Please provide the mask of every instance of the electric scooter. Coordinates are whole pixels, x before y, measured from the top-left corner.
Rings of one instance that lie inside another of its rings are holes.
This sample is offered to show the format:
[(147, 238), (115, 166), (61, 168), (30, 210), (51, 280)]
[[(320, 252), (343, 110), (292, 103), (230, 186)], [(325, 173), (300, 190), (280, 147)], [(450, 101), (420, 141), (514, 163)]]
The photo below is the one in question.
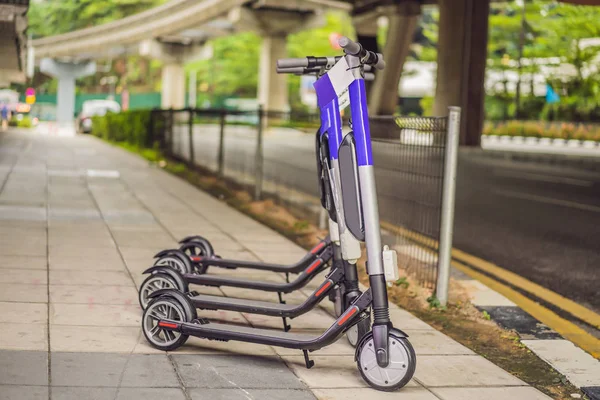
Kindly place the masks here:
[[(150, 294), (151, 300), (143, 314), (142, 329), (147, 340), (156, 348), (167, 351), (173, 350), (184, 344), (190, 335), (208, 339), (226, 341), (232, 340), (299, 349), (303, 351), (307, 369), (314, 365), (307, 352), (317, 350), (334, 342), (348, 329), (369, 316), (372, 307), (374, 320), (372, 330), (362, 337), (356, 349), (355, 357), (359, 371), (367, 383), (378, 390), (393, 391), (407, 384), (413, 376), (416, 365), (416, 355), (405, 333), (393, 327), (389, 317), (386, 278), (393, 279), (398, 273), (393, 250), (382, 249), (371, 149), (368, 115), (362, 65), (369, 64), (381, 69), (384, 65), (382, 56), (365, 50), (361, 45), (343, 37), (339, 42), (346, 54), (329, 72), (315, 82), (322, 123), (322, 144), (329, 145), (331, 166), (328, 176), (336, 189), (333, 194), (338, 220), (342, 258), (354, 264), (361, 249), (355, 245), (360, 240), (365, 240), (367, 251), (367, 270), (371, 287), (359, 296), (325, 332), (318, 336), (304, 335), (211, 322), (197, 316), (196, 309), (185, 294), (173, 289), (161, 289)], [(302, 59), (278, 60), (278, 68), (314, 67), (329, 64), (331, 59), (309, 57)], [(354, 131), (343, 137), (339, 112), (340, 98), (344, 106), (347, 91)]]

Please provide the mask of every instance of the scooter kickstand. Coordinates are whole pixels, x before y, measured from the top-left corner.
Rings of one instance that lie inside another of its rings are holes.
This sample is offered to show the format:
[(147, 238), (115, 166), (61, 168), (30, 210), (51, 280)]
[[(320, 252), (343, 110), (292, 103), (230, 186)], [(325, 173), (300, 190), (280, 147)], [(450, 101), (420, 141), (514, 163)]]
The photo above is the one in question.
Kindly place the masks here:
[(309, 369), (313, 367), (314, 365), (314, 361), (309, 359), (308, 352), (307, 350), (303, 350), (304, 357), (306, 368)]
[(283, 323), (284, 331), (287, 332), (291, 329), (291, 325), (288, 325), (287, 323), (287, 319), (286, 317), (282, 317)]
[(278, 292), (278, 296), (280, 304), (285, 304), (287, 303), (283, 300), (282, 293), (280, 292)]
[(290, 283), (289, 277), (289, 273), (287, 272), (285, 273), (286, 279), (286, 283)]

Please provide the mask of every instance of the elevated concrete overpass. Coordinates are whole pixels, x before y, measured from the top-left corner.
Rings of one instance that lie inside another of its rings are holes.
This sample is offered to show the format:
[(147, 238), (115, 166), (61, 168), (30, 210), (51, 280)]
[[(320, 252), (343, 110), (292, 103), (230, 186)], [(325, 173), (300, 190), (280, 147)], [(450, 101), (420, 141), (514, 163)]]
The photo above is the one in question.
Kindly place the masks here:
[(26, 73), (26, 69), (25, 65), (26, 59), (26, 46), (27, 42), (25, 34), (27, 27), (27, 19), (26, 15), (29, 4), (29, 0), (0, 0), (0, 88), (9, 86), (12, 83), (21, 83), (25, 81)]
[[(389, 88), (398, 88), (404, 62), (407, 57), (422, 6), (437, 3), (440, 11), (437, 73), (434, 111), (436, 115), (445, 115), (448, 106), (455, 105), (462, 107), (461, 144), (478, 145), (483, 123), (484, 80), (487, 54), (488, 20), (490, 0), (195, 0), (172, 0), (166, 4), (127, 18), (102, 25), (33, 41), (37, 58), (48, 57), (41, 62), (41, 70), (59, 77), (59, 89), (63, 98), (72, 96), (75, 77), (95, 71), (91, 66), (94, 59), (135, 53), (163, 60), (162, 107), (181, 108), (185, 103), (185, 86), (184, 63), (201, 56), (204, 44), (211, 38), (251, 30), (259, 33), (263, 38), (260, 60), (258, 98), (265, 108), (271, 110), (285, 110), (289, 107), (286, 76), (275, 74), (274, 60), (286, 56), (286, 38), (289, 33), (321, 24), (324, 11), (331, 9), (345, 10), (351, 14), (359, 41), (371, 50), (384, 52), (388, 67), (378, 75), (371, 89), (369, 107), (373, 114), (393, 114), (397, 109), (398, 91)], [(385, 49), (377, 49), (377, 19), (381, 16), (387, 17), (389, 29)], [(71, 120), (73, 109), (59, 111), (62, 120)], [(575, 3), (598, 4), (600, 0), (566, 0)], [(61, 103), (59, 92), (59, 110)]]

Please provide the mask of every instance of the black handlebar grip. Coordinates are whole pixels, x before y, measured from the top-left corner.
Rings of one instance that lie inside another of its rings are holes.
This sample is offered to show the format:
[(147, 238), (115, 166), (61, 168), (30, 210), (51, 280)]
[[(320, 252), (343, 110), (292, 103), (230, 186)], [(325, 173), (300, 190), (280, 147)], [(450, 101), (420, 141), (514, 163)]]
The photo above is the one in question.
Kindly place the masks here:
[(303, 68), (308, 67), (309, 61), (307, 58), (284, 58), (286, 59), (281, 59), (277, 60), (277, 67), (280, 68), (294, 68), (301, 67)]
[(357, 55), (361, 52), (362, 48), (360, 44), (353, 41), (347, 37), (343, 36), (338, 41), (339, 46), (344, 49), (344, 51), (348, 54), (353, 55)]

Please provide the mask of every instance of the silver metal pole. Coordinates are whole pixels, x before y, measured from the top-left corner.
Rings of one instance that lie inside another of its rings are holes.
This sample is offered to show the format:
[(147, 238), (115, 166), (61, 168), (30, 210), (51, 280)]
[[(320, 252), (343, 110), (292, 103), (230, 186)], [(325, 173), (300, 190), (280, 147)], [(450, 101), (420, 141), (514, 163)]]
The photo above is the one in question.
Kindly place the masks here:
[(457, 164), (460, 128), (460, 117), (461, 111), (460, 107), (449, 107), (449, 112), (446, 143), (446, 150), (443, 181), (442, 210), (441, 217), (438, 268), (436, 295), (441, 305), (446, 306), (448, 299), (449, 276), (450, 272), (451, 256), (453, 237), (455, 200)]
[(188, 96), (189, 94), (188, 104), (189, 108), (193, 108), (192, 109), (196, 108), (197, 88), (197, 70), (192, 70), (191, 72), (190, 70), (189, 81), (189, 89)]

